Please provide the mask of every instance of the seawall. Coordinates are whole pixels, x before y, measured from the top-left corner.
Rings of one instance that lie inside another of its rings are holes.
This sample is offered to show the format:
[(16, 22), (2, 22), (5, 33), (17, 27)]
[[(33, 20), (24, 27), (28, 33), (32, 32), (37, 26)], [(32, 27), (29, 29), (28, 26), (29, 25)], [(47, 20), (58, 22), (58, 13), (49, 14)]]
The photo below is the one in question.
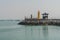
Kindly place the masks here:
[(40, 20), (36, 19), (27, 19), (25, 20), (24, 20), (18, 23), (20, 25), (60, 25), (60, 19), (38, 19)]

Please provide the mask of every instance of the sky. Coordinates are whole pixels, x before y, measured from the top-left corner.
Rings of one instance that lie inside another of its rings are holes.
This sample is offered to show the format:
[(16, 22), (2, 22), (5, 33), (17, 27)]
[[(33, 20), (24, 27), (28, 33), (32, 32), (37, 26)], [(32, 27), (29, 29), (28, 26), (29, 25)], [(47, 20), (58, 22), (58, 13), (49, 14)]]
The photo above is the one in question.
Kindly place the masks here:
[[(34, 19), (35, 18), (37, 17), (37, 13), (39, 9), (41, 13), (42, 14), (45, 12), (49, 14), (49, 19), (55, 19), (53, 18), (58, 19), (60, 19), (60, 0), (0, 0), (0, 19), (24, 19), (26, 15), (27, 18), (29, 18), (32, 13)], [(42, 19), (42, 15), (41, 16)]]

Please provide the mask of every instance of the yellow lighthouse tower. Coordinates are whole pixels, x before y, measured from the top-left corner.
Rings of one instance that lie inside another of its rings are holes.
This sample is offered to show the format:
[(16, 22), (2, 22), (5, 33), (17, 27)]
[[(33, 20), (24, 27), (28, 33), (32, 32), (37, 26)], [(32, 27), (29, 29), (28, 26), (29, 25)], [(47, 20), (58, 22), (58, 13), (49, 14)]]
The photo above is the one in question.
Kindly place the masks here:
[(38, 19), (40, 19), (40, 11), (38, 10), (37, 20)]

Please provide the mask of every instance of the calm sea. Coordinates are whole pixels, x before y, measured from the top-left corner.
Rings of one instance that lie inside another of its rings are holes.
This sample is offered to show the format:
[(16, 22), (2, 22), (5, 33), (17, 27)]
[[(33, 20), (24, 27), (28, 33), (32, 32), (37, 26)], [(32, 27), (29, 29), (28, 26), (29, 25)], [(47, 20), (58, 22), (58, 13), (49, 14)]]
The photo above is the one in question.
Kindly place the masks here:
[(60, 40), (60, 26), (32, 26), (24, 25), (20, 25), (16, 24), (20, 21), (0, 21), (0, 40)]

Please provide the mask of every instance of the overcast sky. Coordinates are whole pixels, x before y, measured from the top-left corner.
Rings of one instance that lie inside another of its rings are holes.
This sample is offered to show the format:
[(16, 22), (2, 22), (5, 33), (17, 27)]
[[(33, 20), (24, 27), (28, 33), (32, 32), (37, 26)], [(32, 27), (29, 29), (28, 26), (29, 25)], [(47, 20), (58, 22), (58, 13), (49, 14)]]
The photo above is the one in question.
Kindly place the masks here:
[[(32, 13), (33, 17), (37, 17), (37, 11), (40, 10), (41, 14), (45, 12), (49, 13), (49, 18), (59, 18), (60, 20), (60, 0), (0, 0), (0, 19), (23, 19), (26, 15), (26, 17), (30, 17), (30, 13), (31, 15)], [(41, 18), (42, 18), (42, 17), (41, 16)]]

